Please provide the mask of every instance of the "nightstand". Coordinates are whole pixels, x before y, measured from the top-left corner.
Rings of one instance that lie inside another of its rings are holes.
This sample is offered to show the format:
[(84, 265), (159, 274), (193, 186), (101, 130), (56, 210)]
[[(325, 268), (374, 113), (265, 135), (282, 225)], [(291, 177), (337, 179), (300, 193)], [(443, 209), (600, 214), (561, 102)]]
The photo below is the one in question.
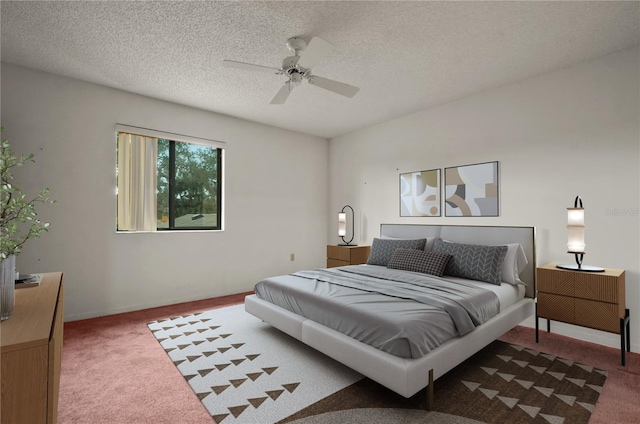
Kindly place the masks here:
[(620, 334), (621, 344), (621, 364), (625, 366), (625, 351), (630, 351), (630, 335), (629, 312), (625, 305), (625, 271), (617, 269), (607, 269), (603, 272), (587, 272), (567, 270), (556, 268), (555, 262), (537, 268), (536, 273), (537, 296), (536, 303), (536, 343), (539, 339), (538, 330), (538, 318), (547, 318), (547, 332), (550, 332), (550, 321), (553, 320), (609, 332)]
[(350, 265), (365, 264), (368, 259), (370, 251), (370, 246), (351, 246), (331, 245), (327, 245), (327, 268)]

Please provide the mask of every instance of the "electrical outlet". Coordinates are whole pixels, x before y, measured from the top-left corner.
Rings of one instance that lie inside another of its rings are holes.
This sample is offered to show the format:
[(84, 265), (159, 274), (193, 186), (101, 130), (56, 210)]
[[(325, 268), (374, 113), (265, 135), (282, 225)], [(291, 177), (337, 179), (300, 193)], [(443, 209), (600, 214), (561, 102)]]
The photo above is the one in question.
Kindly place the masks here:
[(290, 256), (290, 261), (295, 261), (295, 253), (291, 253)]

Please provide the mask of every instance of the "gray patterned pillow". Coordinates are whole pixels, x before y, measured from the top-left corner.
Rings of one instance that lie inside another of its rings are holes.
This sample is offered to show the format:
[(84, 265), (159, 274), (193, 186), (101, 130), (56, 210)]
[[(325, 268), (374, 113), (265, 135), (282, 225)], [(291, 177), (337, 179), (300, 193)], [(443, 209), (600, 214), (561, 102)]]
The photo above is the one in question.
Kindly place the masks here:
[(392, 255), (387, 266), (389, 268), (423, 273), (438, 276), (442, 276), (446, 266), (451, 256), (447, 254), (421, 251), (421, 250), (398, 248)]
[(395, 250), (399, 248), (423, 250), (427, 239), (384, 239), (374, 238), (371, 248), (367, 264), (372, 265), (378, 265), (387, 266), (388, 263)]
[(497, 285), (501, 284), (502, 265), (508, 249), (507, 246), (491, 246), (464, 244), (449, 242), (438, 239), (434, 245), (433, 252), (448, 254), (452, 256), (448, 263), (444, 272), (445, 275), (460, 277), (482, 281)]

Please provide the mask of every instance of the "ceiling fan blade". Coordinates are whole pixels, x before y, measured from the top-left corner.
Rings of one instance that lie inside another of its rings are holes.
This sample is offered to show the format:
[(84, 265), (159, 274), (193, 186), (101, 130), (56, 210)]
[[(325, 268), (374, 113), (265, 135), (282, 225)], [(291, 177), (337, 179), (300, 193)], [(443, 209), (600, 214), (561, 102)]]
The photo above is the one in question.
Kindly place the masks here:
[(327, 90), (350, 98), (354, 96), (359, 92), (359, 88), (354, 86), (332, 80), (326, 78), (315, 76), (311, 76), (307, 81), (311, 84)]
[(259, 65), (229, 60), (223, 60), (223, 66), (233, 68), (241, 69), (245, 70), (265, 72), (274, 74), (278, 74), (283, 73), (281, 69)]
[(318, 63), (321, 61), (333, 51), (334, 46), (328, 42), (318, 37), (313, 37), (309, 44), (304, 50), (297, 64), (301, 67), (307, 69), (311, 69)]
[(270, 103), (271, 104), (284, 104), (294, 87), (290, 83), (290, 81), (287, 81), (278, 92), (274, 97)]

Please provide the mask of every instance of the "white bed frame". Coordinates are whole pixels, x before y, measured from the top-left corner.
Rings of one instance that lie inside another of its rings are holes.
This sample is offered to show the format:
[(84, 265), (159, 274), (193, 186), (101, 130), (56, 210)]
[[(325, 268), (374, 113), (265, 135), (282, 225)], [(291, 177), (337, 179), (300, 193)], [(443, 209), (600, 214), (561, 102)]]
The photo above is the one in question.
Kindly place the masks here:
[(535, 227), (503, 227), (382, 224), (380, 234), (384, 236), (399, 238), (416, 238), (439, 237), (453, 242), (490, 245), (520, 243), (523, 247), (529, 263), (519, 277), (527, 284), (525, 298), (466, 335), (449, 340), (419, 359), (400, 358), (381, 351), (319, 324), (260, 299), (253, 294), (245, 298), (245, 310), (282, 331), (403, 396), (409, 398), (426, 387), (428, 391), (428, 405), (433, 397), (433, 381), (452, 369), (530, 316), (534, 314), (535, 280)]

